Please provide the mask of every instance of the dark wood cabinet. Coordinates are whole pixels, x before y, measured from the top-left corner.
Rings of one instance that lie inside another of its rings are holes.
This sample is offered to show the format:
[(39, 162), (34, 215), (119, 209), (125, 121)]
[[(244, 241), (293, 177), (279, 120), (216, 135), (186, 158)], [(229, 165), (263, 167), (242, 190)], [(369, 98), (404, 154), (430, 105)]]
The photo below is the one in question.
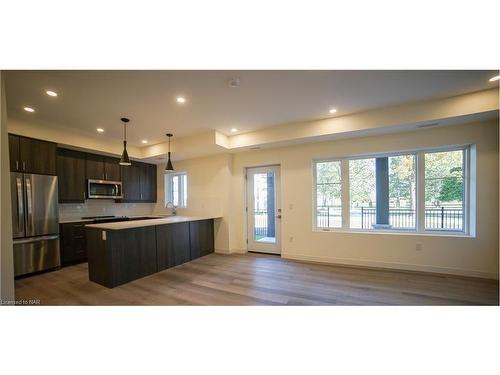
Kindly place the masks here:
[(61, 264), (64, 266), (83, 262), (87, 261), (87, 250), (86, 243), (85, 222), (76, 222), (74, 223), (64, 223), (60, 225), (60, 242)]
[(106, 180), (115, 181), (121, 181), (121, 175), (119, 162), (121, 160), (117, 158), (108, 157), (105, 157), (104, 160), (105, 177)]
[(190, 246), (189, 223), (175, 223), (156, 226), (157, 263), (158, 271), (162, 270), (182, 264), (191, 260), (190, 251)]
[(208, 254), (214, 252), (214, 232), (213, 219), (204, 220), (196, 221), (189, 222), (190, 242), (191, 259), (195, 259)]
[(105, 230), (98, 228), (86, 227), (86, 233), (88, 256), (89, 279), (104, 286), (111, 288), (165, 269), (179, 265), (202, 256), (212, 253), (214, 249), (214, 219), (207, 219), (198, 221), (164, 224), (127, 229)]
[(16, 172), (18, 171), (22, 171), (22, 165), (20, 162), (20, 137), (15, 135), (9, 134), (9, 151), (10, 167), (10, 171)]
[(55, 143), (9, 134), (9, 145), (10, 165), (11, 171), (15, 171), (28, 173), (52, 175), (56, 175), (56, 145)]
[(138, 228), (119, 230), (112, 230), (106, 231), (106, 240), (103, 240), (103, 230), (92, 228), (87, 229), (89, 271), (89, 279), (100, 284), (111, 288), (125, 283), (157, 272), (156, 245), (155, 226), (147, 226)]
[(86, 179), (103, 180), (105, 179), (104, 158), (102, 155), (91, 154), (87, 153), (86, 156)]
[(85, 174), (85, 168), (86, 158), (85, 153), (73, 150), (59, 148), (57, 151), (57, 165), (58, 187), (58, 195), (59, 203), (83, 203), (85, 200), (86, 185)]
[(141, 197), (141, 187), (140, 182), (141, 172), (139, 167), (139, 163), (132, 161), (132, 164), (129, 166), (121, 166), (122, 186), (123, 198), (122, 202), (136, 202), (140, 201)]
[(87, 153), (86, 162), (86, 178), (89, 179), (102, 180), (117, 181), (121, 181), (119, 159), (100, 155)]
[(144, 163), (140, 163), (140, 172), (141, 170), (140, 176), (141, 196), (141, 200), (147, 202), (156, 202), (156, 191), (157, 193), (156, 186), (157, 186), (156, 165)]
[(121, 171), (123, 195), (123, 202), (156, 202), (156, 196), (157, 192), (156, 187), (156, 165), (132, 161), (131, 166), (122, 166)]

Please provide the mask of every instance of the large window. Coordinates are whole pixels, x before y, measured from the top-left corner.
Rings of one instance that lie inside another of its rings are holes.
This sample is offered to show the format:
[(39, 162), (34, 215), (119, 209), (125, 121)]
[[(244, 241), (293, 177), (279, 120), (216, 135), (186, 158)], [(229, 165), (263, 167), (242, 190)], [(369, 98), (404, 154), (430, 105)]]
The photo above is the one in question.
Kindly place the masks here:
[(415, 163), (416, 159), (414, 154), (405, 154), (407, 155), (389, 156), (388, 161), (389, 171), (388, 175), (389, 187), (389, 223), (392, 228), (399, 229), (416, 229), (416, 167)]
[(367, 157), (318, 161), (314, 162), (315, 176), (315, 208), (314, 213), (315, 227), (323, 230), (334, 229), (408, 231), (428, 232), (439, 231), (462, 233), (469, 233), (468, 222), (468, 185), (469, 167), (467, 162), (471, 147), (462, 147), (434, 150), (424, 150)]
[(463, 231), (464, 225), (464, 150), (453, 150), (455, 151), (425, 153), (425, 229), (434, 230), (454, 230)]
[(316, 162), (316, 219), (318, 227), (333, 228), (342, 228), (341, 211), (342, 206), (341, 197), (341, 161), (328, 161), (326, 162)]
[(376, 192), (376, 179), (375, 158), (367, 159), (349, 160), (349, 173), (350, 223), (350, 228), (363, 228), (370, 229), (375, 222)]
[(175, 207), (179, 207), (183, 208), (187, 207), (187, 175), (184, 171), (180, 173), (173, 173), (165, 175), (165, 204), (172, 203)]

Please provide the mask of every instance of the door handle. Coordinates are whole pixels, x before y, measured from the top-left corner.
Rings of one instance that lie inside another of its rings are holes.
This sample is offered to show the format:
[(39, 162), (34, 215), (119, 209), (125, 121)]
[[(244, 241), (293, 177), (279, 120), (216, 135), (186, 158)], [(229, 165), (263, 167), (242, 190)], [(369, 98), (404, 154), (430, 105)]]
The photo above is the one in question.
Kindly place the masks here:
[(23, 227), (24, 208), (24, 204), (22, 188), (22, 181), (20, 177), (16, 178), (17, 194), (17, 198), (18, 218), (18, 229), (24, 228)]
[(25, 178), (26, 189), (27, 203), (27, 212), (28, 216), (27, 221), (29, 229), (27, 234), (30, 235), (32, 234), (32, 195), (31, 182), (29, 178)]
[(276, 215), (277, 220), (278, 219), (281, 219), (283, 217), (281, 216), (283, 215), (280, 214)]

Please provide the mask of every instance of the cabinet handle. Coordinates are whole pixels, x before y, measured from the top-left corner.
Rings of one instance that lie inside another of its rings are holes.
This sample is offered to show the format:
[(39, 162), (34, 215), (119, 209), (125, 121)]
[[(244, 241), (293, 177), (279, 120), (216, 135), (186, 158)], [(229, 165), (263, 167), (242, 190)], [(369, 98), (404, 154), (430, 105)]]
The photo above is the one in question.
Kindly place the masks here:
[(22, 163), (23, 167), (23, 171), (27, 170), (26, 169), (25, 166), (25, 162), (23, 161)]
[(19, 169), (19, 161), (16, 160), (16, 171), (20, 170)]

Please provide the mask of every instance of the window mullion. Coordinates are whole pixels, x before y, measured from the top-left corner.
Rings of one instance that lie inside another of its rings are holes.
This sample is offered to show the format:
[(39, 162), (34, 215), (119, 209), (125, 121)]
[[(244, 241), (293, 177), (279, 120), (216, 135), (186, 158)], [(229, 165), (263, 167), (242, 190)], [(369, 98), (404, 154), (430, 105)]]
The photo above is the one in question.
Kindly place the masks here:
[(417, 211), (416, 212), (417, 232), (425, 232), (425, 173), (424, 152), (418, 152), (416, 155), (416, 161), (417, 165), (416, 178), (417, 182), (416, 187), (417, 203), (416, 207)]
[(341, 193), (342, 227), (344, 229), (349, 229), (350, 225), (350, 208), (349, 185), (349, 160), (345, 159), (341, 161)]

